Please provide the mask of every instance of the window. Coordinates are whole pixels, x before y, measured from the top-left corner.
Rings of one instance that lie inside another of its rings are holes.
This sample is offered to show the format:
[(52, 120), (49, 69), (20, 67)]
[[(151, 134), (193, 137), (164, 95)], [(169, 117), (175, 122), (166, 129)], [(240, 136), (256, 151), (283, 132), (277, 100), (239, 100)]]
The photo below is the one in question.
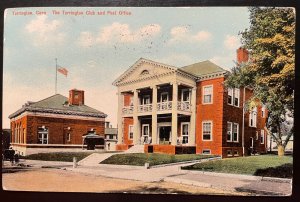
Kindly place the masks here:
[(263, 105), (261, 110), (262, 110), (261, 114), (262, 112), (262, 118), (265, 118), (265, 110), (266, 110), (264, 105)]
[(160, 98), (161, 102), (168, 102), (169, 99), (168, 92), (162, 92), (161, 95), (161, 100)]
[(239, 124), (230, 122), (227, 122), (227, 142), (232, 142), (230, 141), (237, 142), (238, 142), (239, 128)]
[(232, 123), (231, 122), (227, 122), (227, 141), (230, 142), (232, 141)]
[(240, 89), (236, 88), (234, 90), (234, 106), (235, 106), (239, 107), (240, 93)]
[(182, 89), (181, 97), (181, 101), (184, 102), (190, 102), (190, 93), (189, 89)]
[(233, 89), (232, 88), (228, 88), (228, 104), (233, 105)]
[(238, 134), (239, 124), (235, 123), (233, 125), (233, 140), (234, 142), (238, 142), (238, 136), (239, 132)]
[(181, 123), (181, 131), (182, 135), (181, 133), (182, 137), (182, 144), (186, 144), (188, 143), (189, 131), (189, 123), (185, 122)]
[(48, 128), (44, 127), (38, 127), (38, 142), (36, 143), (41, 144), (48, 144)]
[(236, 88), (232, 89), (233, 88), (228, 88), (228, 104), (231, 105), (238, 107), (239, 107), (240, 103), (240, 89)]
[(109, 139), (114, 139), (114, 135), (109, 135)]
[(129, 139), (133, 139), (133, 125), (129, 125)]
[(143, 139), (143, 143), (148, 143), (149, 137), (149, 124), (143, 124), (142, 127), (142, 133)]
[(249, 126), (252, 127), (256, 127), (257, 125), (257, 107), (253, 108), (249, 115)]
[(264, 132), (265, 132), (262, 128), (261, 133), (260, 140), (261, 144), (264, 144), (265, 136)]
[(142, 105), (150, 104), (150, 95), (144, 95), (142, 101)]
[(239, 156), (239, 154), (237, 150), (234, 150), (234, 156)]
[(259, 134), (258, 136), (258, 131), (256, 131), (256, 140), (258, 140)]
[(213, 100), (213, 87), (212, 85), (210, 86), (204, 86), (203, 89), (203, 104), (212, 104)]
[(206, 121), (208, 122), (203, 122), (203, 124), (202, 131), (203, 135), (202, 139), (208, 141), (212, 140), (212, 122), (210, 121)]
[(67, 141), (70, 142), (71, 140), (71, 134), (69, 133), (67, 133)]
[(143, 70), (141, 73), (141, 75), (148, 75), (149, 73), (149, 71), (147, 70)]
[(202, 152), (202, 154), (211, 154), (211, 150), (209, 149), (203, 149)]
[(227, 150), (227, 156), (232, 156), (232, 151), (231, 150)]

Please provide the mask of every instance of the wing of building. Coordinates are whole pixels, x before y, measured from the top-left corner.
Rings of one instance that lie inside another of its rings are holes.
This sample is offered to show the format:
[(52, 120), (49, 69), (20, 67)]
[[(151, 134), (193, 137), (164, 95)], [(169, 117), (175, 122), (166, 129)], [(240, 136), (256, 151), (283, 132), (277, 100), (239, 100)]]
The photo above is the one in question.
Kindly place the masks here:
[[(189, 153), (214, 154), (229, 157), (247, 155), (251, 153), (266, 153), (266, 134), (264, 130), (267, 112), (261, 104), (248, 113), (243, 111), (244, 104), (252, 95), (252, 90), (247, 88), (235, 89), (228, 89), (224, 88), (224, 82), (229, 72), (208, 60), (182, 67), (176, 67), (142, 58), (136, 62), (112, 83), (118, 88), (118, 137), (117, 150), (126, 150), (137, 145), (144, 144), (144, 152), (159, 152), (172, 154)], [(248, 61), (248, 51), (241, 48), (237, 50), (237, 59), (239, 63)]]
[(11, 123), (11, 146), (22, 155), (26, 155), (39, 152), (60, 151), (72, 151), (81, 150), (83, 143), (83, 136), (92, 131), (104, 138), (105, 119), (107, 115), (102, 112), (92, 108), (84, 104), (84, 91), (74, 89), (69, 91), (69, 98), (59, 94), (57, 94), (37, 102), (28, 102), (25, 104), (18, 110), (9, 116)]

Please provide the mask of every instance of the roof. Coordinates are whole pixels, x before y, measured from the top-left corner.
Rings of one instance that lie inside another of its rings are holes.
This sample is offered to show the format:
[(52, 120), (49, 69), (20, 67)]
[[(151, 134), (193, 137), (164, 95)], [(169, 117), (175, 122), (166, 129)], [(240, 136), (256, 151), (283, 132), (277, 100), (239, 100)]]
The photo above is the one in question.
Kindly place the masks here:
[(116, 135), (117, 133), (117, 128), (105, 128), (105, 135)]
[(21, 109), (18, 110), (9, 116), (9, 118), (13, 118), (26, 111), (34, 112), (38, 112), (59, 114), (74, 115), (83, 116), (105, 118), (107, 115), (102, 112), (88, 106), (84, 105), (69, 105), (68, 100), (68, 98), (59, 94), (54, 95), (44, 99), (37, 102), (28, 102), (24, 105), (23, 105)]
[(182, 67), (180, 69), (188, 73), (192, 74), (196, 76), (202, 76), (208, 74), (218, 73), (223, 72), (225, 72), (228, 71), (224, 69), (208, 60), (200, 62), (197, 63)]

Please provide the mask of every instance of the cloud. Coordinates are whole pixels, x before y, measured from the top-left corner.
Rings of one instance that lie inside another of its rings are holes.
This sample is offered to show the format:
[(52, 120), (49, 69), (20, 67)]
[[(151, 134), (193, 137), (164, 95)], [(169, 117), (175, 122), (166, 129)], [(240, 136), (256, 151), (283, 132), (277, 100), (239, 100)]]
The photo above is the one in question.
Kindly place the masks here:
[(49, 20), (48, 21), (47, 16), (39, 16), (35, 19), (30, 21), (25, 27), (25, 31), (30, 35), (34, 45), (36, 46), (49, 45), (53, 44), (57, 45), (63, 43), (66, 37), (65, 33), (59, 31), (63, 24), (61, 21), (57, 20)]
[(194, 62), (193, 58), (189, 57), (191, 56), (187, 54), (177, 54), (175, 53), (162, 58), (159, 58), (156, 60), (166, 64), (172, 65), (178, 67), (185, 66), (193, 63)]
[(78, 44), (81, 46), (86, 47), (90, 47), (95, 43), (95, 39), (94, 35), (90, 32), (86, 31), (82, 32), (81, 32), (78, 40)]
[(224, 42), (225, 49), (226, 48), (230, 50), (235, 50), (239, 47), (240, 47), (241, 44), (239, 38), (237, 36), (231, 35), (226, 35)]
[(210, 32), (206, 31), (200, 31), (195, 34), (191, 33), (189, 26), (175, 26), (177, 27), (173, 27), (170, 32), (171, 36), (171, 38), (169, 41), (170, 43), (183, 42), (204, 42), (209, 40), (212, 38), (212, 34)]
[(78, 42), (79, 45), (85, 47), (89, 47), (93, 45), (94, 44), (107, 44), (112, 42), (117, 43), (115, 42), (128, 43), (136, 43), (149, 38), (154, 37), (160, 33), (161, 29), (160, 25), (156, 24), (149, 24), (141, 27), (135, 30), (131, 29), (129, 24), (122, 24), (118, 22), (115, 22), (110, 25), (102, 27), (96, 35), (90, 32), (85, 31), (80, 33), (79, 39)]

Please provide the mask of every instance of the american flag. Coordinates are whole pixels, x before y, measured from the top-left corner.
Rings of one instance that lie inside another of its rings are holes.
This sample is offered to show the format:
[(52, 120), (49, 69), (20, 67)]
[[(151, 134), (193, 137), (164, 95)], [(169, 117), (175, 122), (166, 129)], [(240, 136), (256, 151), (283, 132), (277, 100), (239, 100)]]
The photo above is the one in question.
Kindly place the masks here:
[(66, 68), (59, 66), (60, 67), (56, 70), (67, 77), (68, 73), (68, 70)]

